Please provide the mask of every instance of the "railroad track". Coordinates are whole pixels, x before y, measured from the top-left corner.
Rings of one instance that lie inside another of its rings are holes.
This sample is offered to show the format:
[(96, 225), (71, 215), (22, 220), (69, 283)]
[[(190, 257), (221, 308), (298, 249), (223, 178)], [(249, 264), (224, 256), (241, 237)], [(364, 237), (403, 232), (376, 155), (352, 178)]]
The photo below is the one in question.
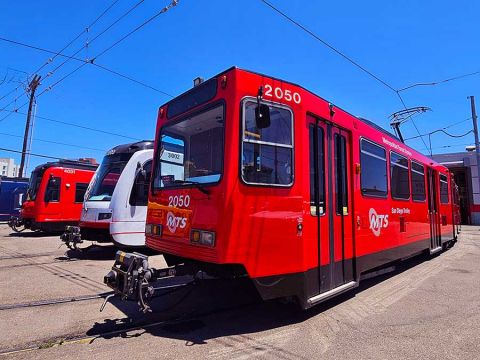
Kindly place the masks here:
[(8, 265), (0, 265), (0, 270), (3, 269), (23, 268), (33, 266), (49, 265), (62, 264), (79, 261), (80, 259), (73, 258), (69, 259), (57, 259), (52, 261), (44, 262), (40, 262), (34, 263), (36, 262), (22, 264)]
[(16, 254), (0, 256), (0, 261), (3, 260), (25, 259), (40, 257), (42, 257), (54, 255), (58, 255), (58, 252), (46, 252), (44, 253), (22, 254), (18, 253)]
[[(122, 322), (109, 325), (105, 331), (96, 331), (92, 328), (83, 334), (73, 335), (58, 335), (53, 338), (25, 346), (7, 349), (0, 349), (0, 356), (3, 356), (28, 352), (44, 348), (70, 344), (90, 343), (98, 339), (105, 338), (109, 338), (130, 332), (149, 329), (162, 326), (172, 326), (197, 321), (201, 321), (201, 319), (211, 315), (216, 315), (236, 310), (246, 309), (253, 306), (261, 304), (256, 300), (243, 304), (239, 304), (196, 313), (185, 313), (176, 317), (169, 319), (158, 320), (154, 318), (136, 320)], [(79, 301), (97, 299), (101, 297), (106, 296), (111, 293), (104, 293), (102, 294), (92, 295), (91, 298), (81, 297)], [(49, 305), (44, 303), (40, 304), (26, 303), (29, 306), (38, 306)], [(66, 297), (65, 299), (57, 299), (64, 301), (63, 303), (68, 302)], [(20, 307), (24, 304), (11, 304)], [(162, 311), (162, 313), (167, 312), (169, 309)], [(188, 290), (185, 295), (190, 295)], [(124, 320), (132, 320), (130, 317)], [(184, 299), (183, 295), (180, 301)]]
[(69, 297), (50, 299), (19, 303), (8, 304), (4, 304), (0, 305), (0, 311), (10, 310), (14, 309), (35, 307), (53, 305), (85, 301), (100, 299), (105, 299), (109, 295), (113, 294), (113, 292), (104, 292), (102, 293), (72, 297)]

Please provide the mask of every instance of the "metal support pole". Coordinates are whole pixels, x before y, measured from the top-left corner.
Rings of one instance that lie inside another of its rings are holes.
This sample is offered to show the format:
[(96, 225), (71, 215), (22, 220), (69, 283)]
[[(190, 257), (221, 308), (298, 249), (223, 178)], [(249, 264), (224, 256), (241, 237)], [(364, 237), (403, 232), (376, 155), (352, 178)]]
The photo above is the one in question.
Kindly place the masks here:
[(475, 106), (475, 101), (474, 96), (469, 96), (468, 98), (470, 99), (471, 105), (471, 111), (472, 115), (473, 127), (475, 139), (475, 147), (477, 166), (477, 181), (479, 185), (479, 195), (480, 193), (480, 146), (479, 139), (477, 122), (477, 118)]
[(25, 159), (28, 142), (32, 110), (35, 99), (35, 93), (36, 89), (40, 83), (41, 76), (35, 75), (31, 81), (29, 85), (30, 97), (29, 105), (25, 129), (23, 144), (21, 160), (20, 168), (18, 174), (19, 178), (23, 177), (25, 163)]

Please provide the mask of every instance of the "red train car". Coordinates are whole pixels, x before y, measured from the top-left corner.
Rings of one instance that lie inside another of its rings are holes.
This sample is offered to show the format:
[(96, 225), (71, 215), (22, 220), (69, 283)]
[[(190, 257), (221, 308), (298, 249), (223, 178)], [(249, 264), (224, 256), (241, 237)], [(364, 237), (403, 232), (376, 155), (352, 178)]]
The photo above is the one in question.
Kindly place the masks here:
[(32, 230), (49, 231), (63, 231), (66, 225), (77, 225), (79, 221), (84, 196), (90, 181), (98, 165), (79, 161), (62, 160), (57, 162), (49, 162), (38, 166), (32, 171), (28, 188), (26, 200), (23, 204), (20, 213), (20, 217), (11, 220), (10, 224), (15, 231), (23, 227)]
[[(231, 68), (172, 100), (159, 109), (154, 161), (146, 225), (146, 245), (164, 254), (170, 269), (149, 269), (147, 259), (137, 254), (118, 253), (112, 271), (104, 278), (107, 284), (126, 297), (140, 297), (143, 304), (141, 287), (150, 281), (177, 274), (202, 271), (214, 276), (249, 276), (263, 299), (294, 297), (304, 309), (357, 286), (363, 273), (424, 251), (435, 253), (455, 240), (452, 213), (452, 185), (448, 169), (405, 145), (391, 134), (367, 120), (354, 116), (300, 86), (281, 80), (236, 68)], [(175, 145), (176, 159), (166, 158), (164, 149)], [(127, 280), (126, 275), (141, 277), (134, 281)]]

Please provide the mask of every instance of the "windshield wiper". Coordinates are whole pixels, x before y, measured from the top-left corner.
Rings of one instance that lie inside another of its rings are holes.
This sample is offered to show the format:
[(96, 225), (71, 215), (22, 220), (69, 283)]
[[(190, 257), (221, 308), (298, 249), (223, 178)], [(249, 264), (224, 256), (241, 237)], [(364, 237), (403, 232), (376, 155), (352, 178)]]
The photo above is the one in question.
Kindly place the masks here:
[(174, 183), (177, 184), (189, 184), (193, 185), (203, 193), (207, 195), (211, 194), (210, 193), (210, 191), (204, 187), (203, 183), (198, 182), (189, 180), (183, 180), (177, 179), (179, 180), (174, 180)]

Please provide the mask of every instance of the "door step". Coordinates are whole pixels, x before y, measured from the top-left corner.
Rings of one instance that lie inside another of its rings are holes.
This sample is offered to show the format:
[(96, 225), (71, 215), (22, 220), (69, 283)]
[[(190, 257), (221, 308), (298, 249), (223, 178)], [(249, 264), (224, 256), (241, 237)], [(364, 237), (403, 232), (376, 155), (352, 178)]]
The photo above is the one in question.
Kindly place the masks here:
[(430, 255), (432, 255), (440, 252), (440, 250), (441, 252), (443, 248), (444, 247), (440, 246), (433, 249), (430, 249)]
[(323, 293), (316, 295), (312, 297), (307, 300), (309, 306), (312, 306), (326, 300), (344, 292), (345, 292), (358, 286), (358, 282), (352, 281), (351, 282), (341, 285), (335, 288)]

